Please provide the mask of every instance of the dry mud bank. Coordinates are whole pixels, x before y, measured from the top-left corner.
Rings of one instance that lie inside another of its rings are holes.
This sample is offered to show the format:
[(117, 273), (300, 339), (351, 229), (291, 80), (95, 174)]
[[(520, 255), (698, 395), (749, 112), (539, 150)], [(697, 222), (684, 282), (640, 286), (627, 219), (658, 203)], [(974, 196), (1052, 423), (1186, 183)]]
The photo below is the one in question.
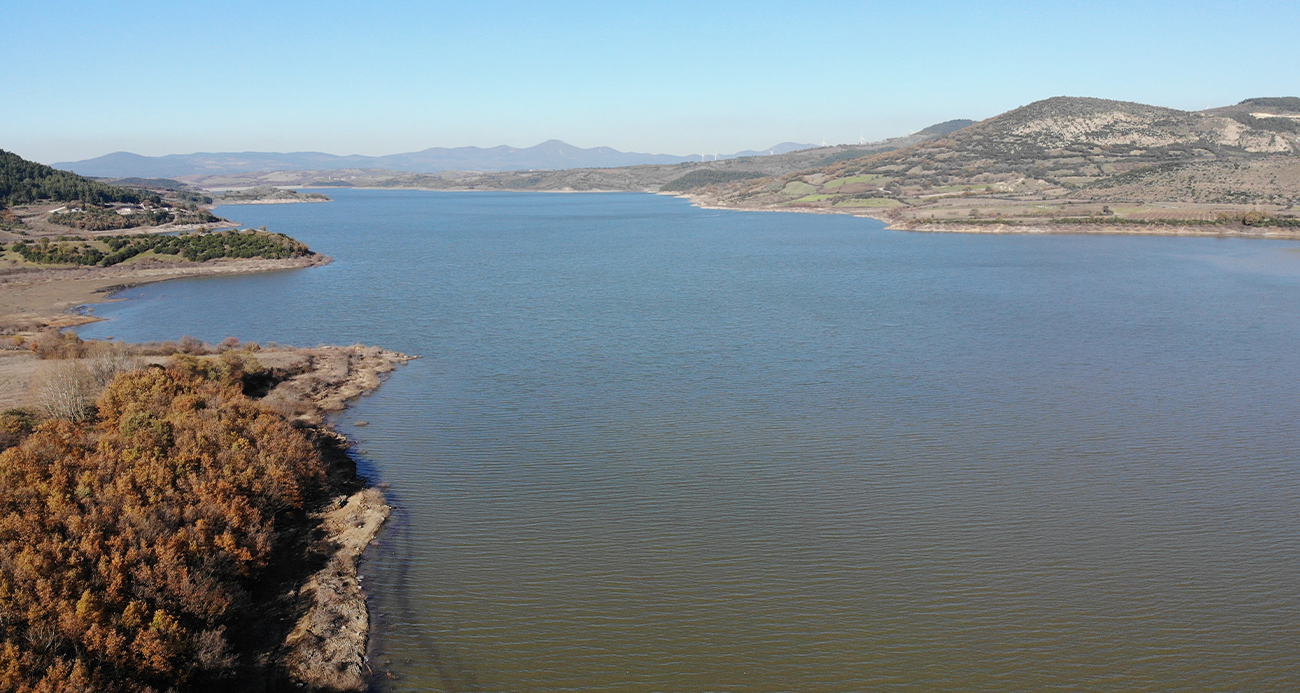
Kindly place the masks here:
[(77, 306), (114, 300), (111, 295), (115, 291), (143, 284), (179, 278), (252, 273), (313, 267), (329, 263), (332, 258), (317, 254), (311, 256), (283, 259), (220, 259), (203, 262), (133, 262), (107, 267), (32, 267), (10, 263), (0, 264), (0, 333), (28, 332), (47, 327), (64, 328), (96, 321), (96, 317), (68, 312)]

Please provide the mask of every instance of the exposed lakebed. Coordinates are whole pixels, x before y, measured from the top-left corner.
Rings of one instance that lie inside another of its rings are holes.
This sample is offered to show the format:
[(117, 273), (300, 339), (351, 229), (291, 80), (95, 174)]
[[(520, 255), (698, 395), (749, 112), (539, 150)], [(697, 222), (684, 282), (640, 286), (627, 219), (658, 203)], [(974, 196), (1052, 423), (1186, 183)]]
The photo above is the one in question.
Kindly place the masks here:
[(302, 345), (366, 343), (421, 356), (346, 414), (340, 428), (359, 440), (364, 463), (398, 508), (363, 569), (376, 618), (374, 658), (396, 677), (385, 685), (399, 691), (795, 691), (1284, 690), (1300, 688), (1300, 386), (1300, 242), (1151, 237), (977, 236), (891, 232), (875, 221), (847, 216), (701, 211), (678, 199), (636, 194), (568, 195), (337, 190), (332, 203), (219, 209), (218, 214), (290, 234), (336, 262), (311, 270), (173, 281), (128, 291), (133, 300), (93, 307), (110, 321), (80, 327), (81, 334), (130, 340), (237, 337)]

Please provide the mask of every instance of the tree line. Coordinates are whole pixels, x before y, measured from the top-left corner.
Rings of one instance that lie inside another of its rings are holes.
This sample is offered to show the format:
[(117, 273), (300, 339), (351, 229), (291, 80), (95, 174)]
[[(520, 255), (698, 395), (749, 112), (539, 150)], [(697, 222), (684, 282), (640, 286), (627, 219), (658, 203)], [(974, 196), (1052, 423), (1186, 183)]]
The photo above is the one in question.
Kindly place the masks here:
[(79, 211), (50, 214), (48, 221), (54, 224), (91, 231), (115, 230), (145, 226), (159, 226), (173, 222), (187, 224), (215, 223), (221, 220), (203, 208), (169, 210), (157, 208), (142, 209), (130, 214), (120, 214), (115, 209), (89, 206)]
[(283, 259), (310, 255), (312, 251), (303, 243), (284, 234), (267, 232), (263, 230), (245, 232), (233, 230), (213, 233), (200, 232), (172, 235), (111, 236), (91, 241), (80, 239), (69, 241), (50, 242), (45, 237), (37, 241), (26, 239), (11, 244), (8, 249), (29, 262), (40, 264), (64, 264), (113, 266), (149, 251), (162, 255), (180, 256), (192, 263), (221, 258), (250, 258)]

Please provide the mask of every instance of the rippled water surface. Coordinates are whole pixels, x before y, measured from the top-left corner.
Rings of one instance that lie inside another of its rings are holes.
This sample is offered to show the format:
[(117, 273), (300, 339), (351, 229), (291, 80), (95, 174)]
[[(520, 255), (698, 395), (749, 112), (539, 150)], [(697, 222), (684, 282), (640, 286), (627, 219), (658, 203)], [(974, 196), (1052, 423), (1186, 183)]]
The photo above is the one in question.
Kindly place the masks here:
[(81, 332), (130, 340), (227, 336), (299, 344), (365, 342), (423, 355), (343, 417), (376, 480), (389, 484), (398, 512), (364, 568), (378, 630), (373, 657), (395, 676), (386, 685), (398, 691), (1249, 691), (1300, 689), (1300, 243), (1176, 238), (911, 234), (886, 231), (875, 221), (836, 216), (708, 211), (658, 196), (341, 191), (332, 204), (223, 208), (227, 217), (289, 233), (337, 259), (325, 268), (254, 276), (178, 281), (131, 291), (132, 300), (95, 308), (109, 320)]

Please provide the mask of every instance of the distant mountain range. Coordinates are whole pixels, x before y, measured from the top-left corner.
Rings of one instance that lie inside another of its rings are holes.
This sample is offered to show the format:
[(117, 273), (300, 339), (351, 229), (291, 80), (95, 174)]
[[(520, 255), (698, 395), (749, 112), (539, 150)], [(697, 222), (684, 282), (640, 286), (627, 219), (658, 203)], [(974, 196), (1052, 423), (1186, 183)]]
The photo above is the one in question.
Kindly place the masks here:
[(618, 167), (651, 164), (668, 164), (784, 153), (810, 148), (816, 145), (785, 142), (763, 150), (751, 150), (723, 155), (700, 155), (684, 156), (623, 152), (608, 147), (580, 148), (558, 140), (551, 140), (535, 146), (523, 148), (504, 146), (490, 147), (429, 148), (423, 151), (372, 157), (356, 155), (341, 156), (317, 152), (274, 153), (270, 152), (222, 152), (148, 157), (126, 152), (119, 152), (83, 161), (55, 163), (54, 167), (93, 177), (155, 177), (172, 178), (181, 176), (231, 174), (260, 171), (370, 169), (424, 173), (448, 171), (477, 171), (488, 172)]

